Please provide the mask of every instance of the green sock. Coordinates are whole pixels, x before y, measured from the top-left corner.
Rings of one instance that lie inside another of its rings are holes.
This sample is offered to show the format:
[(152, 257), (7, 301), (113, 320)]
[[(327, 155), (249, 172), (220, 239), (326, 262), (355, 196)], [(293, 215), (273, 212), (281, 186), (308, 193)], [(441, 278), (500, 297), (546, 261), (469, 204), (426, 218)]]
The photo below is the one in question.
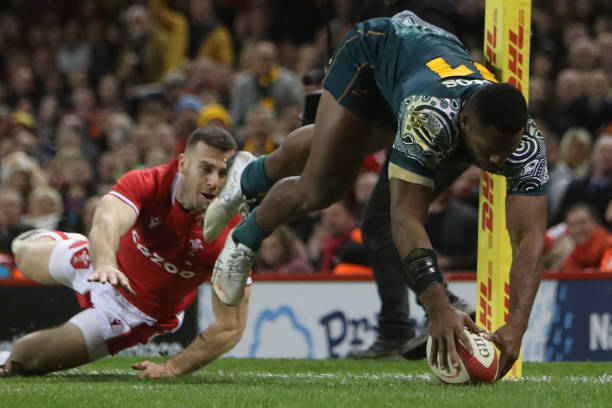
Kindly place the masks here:
[(235, 243), (242, 243), (254, 251), (258, 251), (263, 240), (271, 234), (271, 231), (269, 232), (262, 230), (257, 224), (255, 220), (255, 215), (257, 208), (251, 212), (247, 219), (238, 225), (233, 232), (232, 237)]
[(250, 199), (256, 198), (261, 194), (265, 193), (273, 186), (275, 182), (269, 179), (265, 172), (264, 165), (266, 157), (264, 156), (248, 164), (243, 173), (241, 179), (241, 188), (246, 197)]

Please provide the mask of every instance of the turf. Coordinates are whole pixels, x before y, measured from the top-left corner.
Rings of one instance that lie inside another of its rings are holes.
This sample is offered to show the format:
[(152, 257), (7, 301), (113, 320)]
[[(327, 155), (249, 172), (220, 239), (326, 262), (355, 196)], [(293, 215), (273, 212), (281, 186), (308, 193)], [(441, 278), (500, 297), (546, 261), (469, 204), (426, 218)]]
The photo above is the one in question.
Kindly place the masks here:
[(471, 407), (484, 406), (496, 408), (509, 407), (612, 407), (612, 363), (523, 363), (523, 379), (504, 381), (485, 386), (445, 386), (433, 377), (424, 361), (279, 360), (221, 359), (192, 375), (175, 378), (142, 380), (129, 368), (129, 364), (143, 359), (134, 357), (109, 357), (77, 369), (45, 376), (22, 378), (0, 378), (0, 407), (236, 407), (385, 407), (389, 406), (432, 407)]

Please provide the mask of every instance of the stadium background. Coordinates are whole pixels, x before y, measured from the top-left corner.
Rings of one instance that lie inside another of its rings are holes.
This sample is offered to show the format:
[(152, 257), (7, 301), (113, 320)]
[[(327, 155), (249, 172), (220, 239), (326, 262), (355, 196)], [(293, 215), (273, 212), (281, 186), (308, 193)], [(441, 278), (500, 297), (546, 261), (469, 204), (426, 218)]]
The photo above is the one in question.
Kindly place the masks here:
[[(63, 230), (86, 232), (98, 197), (126, 170), (163, 163), (177, 154), (193, 126), (214, 122), (230, 128), (244, 147), (261, 154), (282, 143), (283, 136), (299, 125), (304, 93), (311, 90), (299, 80), (314, 68), (324, 66), (333, 47), (353, 23), (365, 17), (388, 14), (404, 5), (436, 17), (431, 20), (457, 32), (482, 63), (484, 1), (472, 0), (423, 2), (407, 1), (387, 7), (376, 1), (341, 0), (331, 1), (205, 1), (16, 1), (5, 1), (0, 8), (0, 142), (1, 170), (0, 212), (2, 319), (1, 340), (10, 341), (18, 334), (64, 321), (78, 307), (70, 292), (61, 289), (32, 287), (13, 271), (8, 243), (17, 232), (35, 223), (47, 223)], [(573, 166), (568, 182), (589, 175), (590, 146), (598, 137), (611, 131), (612, 27), (612, 1), (534, 1), (532, 25), (530, 111), (547, 138), (552, 171), (564, 162)], [(329, 283), (327, 275), (321, 261), (323, 234), (317, 214), (294, 228), (312, 262), (309, 274), (260, 275), (253, 296), (253, 309), (245, 338), (234, 352), (238, 356), (266, 356), (257, 326), (288, 333), (284, 325), (303, 327), (292, 351), (269, 342), (268, 347), (293, 357), (344, 357), (349, 350), (365, 347), (373, 340), (378, 303), (373, 282), (366, 277)], [(574, 271), (544, 282), (534, 308), (532, 324), (525, 340), (526, 361), (569, 359), (612, 360), (611, 283), (603, 272)], [(166, 344), (185, 344), (206, 324), (209, 290), (205, 286), (185, 325), (183, 336), (163, 339)], [(587, 151), (555, 154), (565, 135), (580, 127), (587, 135)], [(472, 273), (450, 274), (451, 286), (475, 299)], [(563, 194), (550, 200), (550, 226), (563, 219)], [(41, 211), (40, 196), (59, 198), (62, 213)], [(473, 204), (476, 184), (468, 182), (455, 198)], [(357, 226), (360, 207), (358, 193), (346, 197)], [(257, 75), (256, 102), (249, 104), (250, 90), (239, 85)], [(380, 155), (373, 155), (363, 173), (379, 171)], [(278, 297), (278, 285), (284, 285), (297, 296)], [(601, 214), (609, 228), (612, 218), (608, 202)], [(423, 324), (422, 311), (412, 303), (416, 324)], [(283, 85), (277, 96), (271, 92), (270, 83)], [(327, 290), (350, 295), (345, 298), (323, 294)], [(272, 328), (275, 319), (283, 324)]]

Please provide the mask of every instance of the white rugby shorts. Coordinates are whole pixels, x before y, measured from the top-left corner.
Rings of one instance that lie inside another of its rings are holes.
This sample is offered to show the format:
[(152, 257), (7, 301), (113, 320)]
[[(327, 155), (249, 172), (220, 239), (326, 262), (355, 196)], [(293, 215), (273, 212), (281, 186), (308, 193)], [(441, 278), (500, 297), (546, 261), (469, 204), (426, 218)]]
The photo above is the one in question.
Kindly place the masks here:
[(49, 259), (49, 270), (52, 277), (57, 281), (73, 289), (82, 295), (89, 295), (92, 307), (86, 309), (72, 317), (69, 321), (79, 327), (85, 339), (89, 354), (92, 361), (107, 355), (116, 353), (139, 343), (144, 344), (148, 343), (152, 337), (159, 334), (176, 331), (182, 323), (185, 312), (181, 312), (168, 321), (161, 322), (146, 314), (134, 306), (109, 284), (102, 284), (94, 282), (87, 282), (87, 278), (93, 273), (89, 258), (88, 241), (68, 239), (59, 236), (55, 239), (62, 239), (54, 249)]

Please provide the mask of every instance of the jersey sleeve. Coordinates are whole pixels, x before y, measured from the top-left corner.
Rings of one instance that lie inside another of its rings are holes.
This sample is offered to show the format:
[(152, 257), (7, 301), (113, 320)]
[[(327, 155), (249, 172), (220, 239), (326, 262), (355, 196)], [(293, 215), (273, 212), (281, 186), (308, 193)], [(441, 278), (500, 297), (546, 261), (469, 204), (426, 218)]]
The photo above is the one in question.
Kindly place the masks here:
[(398, 129), (390, 159), (389, 178), (399, 178), (406, 181), (433, 187), (435, 174), (440, 162), (446, 158), (456, 147), (458, 142), (456, 124), (460, 109), (460, 99), (440, 98), (430, 96), (418, 95), (405, 98), (400, 109), (398, 121)]
[(529, 118), (526, 125), (521, 144), (519, 146), (507, 161), (502, 174), (506, 177), (507, 185), (507, 194), (528, 195), (541, 195), (547, 193), (549, 176), (547, 165), (546, 152), (543, 135), (538, 129), (532, 118)]
[(113, 195), (132, 207), (138, 215), (142, 207), (145, 202), (153, 197), (155, 188), (155, 178), (154, 178), (151, 170), (145, 169), (140, 170), (133, 170), (123, 175), (113, 187), (109, 194)]

